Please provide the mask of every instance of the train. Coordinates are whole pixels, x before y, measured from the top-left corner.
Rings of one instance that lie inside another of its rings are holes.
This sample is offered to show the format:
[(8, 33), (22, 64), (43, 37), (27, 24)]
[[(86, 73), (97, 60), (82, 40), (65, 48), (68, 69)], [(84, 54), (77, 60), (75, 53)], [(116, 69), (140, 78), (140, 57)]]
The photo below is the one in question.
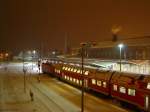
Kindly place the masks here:
[(83, 69), (81, 63), (77, 63), (67, 62), (61, 60), (51, 59), (47, 59), (42, 61), (41, 66), (42, 72), (45, 73), (50, 74), (56, 77), (73, 85), (80, 87), (82, 86), (82, 82), (83, 80), (84, 89), (94, 91), (98, 93), (110, 96), (115, 99), (131, 104), (135, 106), (139, 109), (143, 111), (150, 112), (150, 75), (139, 74), (123, 72), (116, 71), (98, 68), (90, 65), (84, 65)]

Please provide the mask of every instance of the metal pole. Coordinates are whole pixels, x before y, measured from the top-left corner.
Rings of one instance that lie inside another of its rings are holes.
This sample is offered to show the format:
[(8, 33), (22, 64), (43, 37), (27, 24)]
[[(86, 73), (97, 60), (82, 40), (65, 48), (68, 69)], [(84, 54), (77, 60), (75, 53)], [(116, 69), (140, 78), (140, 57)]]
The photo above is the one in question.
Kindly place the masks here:
[(121, 71), (121, 46), (120, 48), (120, 73)]
[(24, 91), (26, 94), (26, 76), (25, 78), (26, 71), (24, 65), (24, 50), (23, 52), (23, 67), (24, 79)]
[(82, 77), (81, 75), (82, 81), (82, 87), (81, 100), (81, 112), (84, 112), (84, 79), (83, 68), (84, 70), (83, 66), (84, 62), (83, 63), (84, 59), (84, 55), (83, 52), (84, 54), (83, 46), (82, 44), (82, 52), (81, 50), (82, 58)]
[(32, 71), (33, 69), (33, 53), (32, 55)]
[(38, 81), (40, 84), (40, 67), (41, 61), (39, 59), (38, 64), (39, 73), (38, 77)]
[(26, 94), (26, 79), (25, 75), (26, 73), (24, 69), (24, 91)]

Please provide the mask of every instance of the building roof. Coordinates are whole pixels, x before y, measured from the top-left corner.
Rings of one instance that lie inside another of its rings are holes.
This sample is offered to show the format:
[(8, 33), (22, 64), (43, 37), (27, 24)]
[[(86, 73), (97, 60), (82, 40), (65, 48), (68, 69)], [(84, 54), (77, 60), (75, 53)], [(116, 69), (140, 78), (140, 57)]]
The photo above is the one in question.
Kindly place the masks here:
[(131, 39), (120, 40), (113, 42), (115, 41), (104, 41), (100, 42), (95, 46), (91, 47), (94, 48), (101, 48), (114, 47), (121, 43), (122, 43), (127, 46), (150, 46), (150, 36), (144, 36), (144, 37), (130, 38)]

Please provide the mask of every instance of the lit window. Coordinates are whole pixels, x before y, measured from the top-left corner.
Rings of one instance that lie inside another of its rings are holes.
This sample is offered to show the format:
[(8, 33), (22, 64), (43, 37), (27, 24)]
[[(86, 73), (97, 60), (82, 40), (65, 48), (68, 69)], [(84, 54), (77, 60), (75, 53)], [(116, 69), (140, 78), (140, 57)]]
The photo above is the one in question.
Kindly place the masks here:
[(102, 85), (102, 82), (101, 81), (97, 81), (97, 85), (100, 86)]
[(72, 77), (70, 77), (70, 81), (72, 81)]
[(113, 90), (116, 91), (117, 91), (117, 85), (113, 85)]
[(68, 68), (68, 71), (70, 71), (70, 68)]
[(76, 79), (74, 77), (73, 82), (76, 82)]
[(77, 84), (79, 84), (79, 80), (77, 78)]
[(150, 89), (150, 83), (147, 84), (147, 89)]
[(66, 75), (64, 76), (65, 78), (66, 80)]
[(82, 80), (80, 80), (80, 85), (82, 85)]
[(106, 82), (103, 82), (103, 87), (106, 88)]
[(135, 96), (135, 89), (128, 89), (128, 95)]
[(126, 88), (124, 87), (120, 87), (119, 90), (121, 93), (126, 93)]
[(67, 67), (64, 69), (67, 70), (69, 68)]
[(76, 70), (78, 69), (74, 69), (74, 72), (78, 71)]
[(66, 67), (61, 68), (64, 70), (65, 68)]
[(73, 68), (71, 68), (72, 73), (73, 72)]
[(88, 75), (89, 73), (89, 71), (85, 71), (85, 73), (83, 74)]
[(96, 80), (94, 79), (92, 79), (92, 84), (96, 85), (94, 84), (96, 84)]
[(67, 80), (69, 80), (69, 76), (67, 76)]
[(78, 70), (77, 73), (80, 73), (80, 70)]

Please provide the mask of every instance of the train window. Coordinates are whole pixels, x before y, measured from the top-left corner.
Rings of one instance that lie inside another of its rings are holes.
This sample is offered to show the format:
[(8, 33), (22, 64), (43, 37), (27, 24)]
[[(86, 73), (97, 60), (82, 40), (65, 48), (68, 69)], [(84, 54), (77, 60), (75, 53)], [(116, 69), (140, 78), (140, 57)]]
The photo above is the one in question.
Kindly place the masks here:
[(72, 67), (71, 69), (72, 73), (74, 69)]
[(79, 84), (79, 80), (77, 78), (77, 84)]
[(70, 81), (72, 81), (72, 77), (70, 77)]
[(121, 86), (119, 89), (120, 92), (122, 93), (126, 93), (126, 88)]
[(102, 86), (102, 82), (101, 81), (97, 81), (97, 85), (100, 86)]
[(135, 96), (135, 89), (128, 89), (128, 95)]
[(76, 79), (74, 77), (73, 82), (76, 82)]
[(147, 89), (150, 89), (150, 83), (147, 84)]
[(82, 80), (80, 80), (80, 85), (82, 85)]
[(66, 80), (66, 75), (64, 76), (65, 78)]
[(64, 70), (65, 68), (66, 67), (61, 68)]
[(76, 70), (78, 69), (74, 69), (74, 72), (78, 71)]
[(67, 70), (69, 68), (67, 67), (64, 69)]
[(117, 85), (113, 85), (113, 90), (116, 91), (117, 91)]
[(77, 73), (80, 73), (80, 70), (77, 70)]
[(96, 84), (96, 80), (94, 79), (92, 79), (92, 84), (96, 85), (94, 84)]
[(68, 71), (70, 71), (70, 68), (68, 68)]
[(82, 70), (80, 70), (80, 74), (82, 74)]
[(103, 82), (103, 87), (106, 88), (106, 82)]
[(89, 73), (89, 71), (85, 71), (85, 73), (83, 74), (88, 75)]

